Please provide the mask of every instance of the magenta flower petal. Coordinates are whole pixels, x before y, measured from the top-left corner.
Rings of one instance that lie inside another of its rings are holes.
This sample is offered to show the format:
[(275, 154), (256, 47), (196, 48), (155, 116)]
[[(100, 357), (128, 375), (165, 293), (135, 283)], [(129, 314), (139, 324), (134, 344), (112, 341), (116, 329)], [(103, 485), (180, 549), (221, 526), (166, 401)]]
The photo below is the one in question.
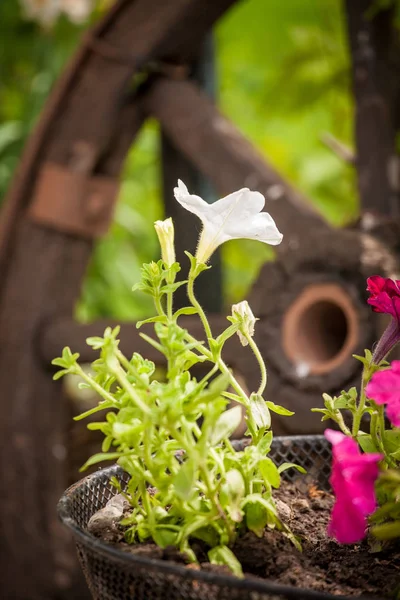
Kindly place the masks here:
[(366, 531), (366, 520), (364, 515), (358, 510), (353, 508), (350, 502), (343, 501), (336, 501), (331, 514), (331, 519), (328, 528), (328, 535), (332, 537), (342, 544), (351, 544), (356, 543), (364, 538)]
[(373, 276), (367, 279), (367, 290), (370, 294), (368, 302), (372, 307), (375, 312), (389, 314), (395, 318), (399, 318), (400, 313), (398, 311), (397, 301), (400, 300), (400, 281), (390, 279), (379, 276)]
[(324, 436), (332, 443), (333, 462), (330, 481), (336, 498), (328, 528), (328, 534), (333, 537), (340, 543), (356, 543), (364, 538), (367, 528), (367, 517), (376, 509), (376, 499), (374, 485), (379, 472), (378, 463), (384, 456), (380, 454), (362, 454), (356, 442), (340, 432), (327, 429)]
[(379, 364), (392, 349), (400, 340), (400, 281), (378, 276), (373, 276), (367, 279), (367, 291), (371, 294), (368, 299), (368, 303), (375, 312), (387, 314), (393, 318), (378, 343), (374, 352), (373, 358), (375, 363)]
[(375, 403), (380, 405), (384, 404), (387, 405), (386, 412), (388, 418), (395, 427), (400, 427), (400, 361), (393, 361), (390, 368), (375, 373), (366, 387), (366, 394), (368, 398), (372, 399)]
[(399, 396), (394, 400), (393, 400), (388, 404), (386, 412), (388, 418), (391, 422), (393, 426), (400, 428), (400, 398)]

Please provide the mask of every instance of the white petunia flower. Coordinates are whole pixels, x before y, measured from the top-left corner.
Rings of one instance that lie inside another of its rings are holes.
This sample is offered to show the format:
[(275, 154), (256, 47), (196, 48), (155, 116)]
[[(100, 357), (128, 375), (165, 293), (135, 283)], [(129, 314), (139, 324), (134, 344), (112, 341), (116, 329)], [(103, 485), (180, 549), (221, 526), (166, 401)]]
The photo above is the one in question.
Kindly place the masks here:
[(248, 341), (244, 333), (253, 338), (255, 329), (255, 323), (258, 319), (254, 315), (247, 301), (246, 300), (236, 304), (232, 305), (232, 317), (229, 317), (229, 320), (233, 323), (239, 323), (239, 330), (237, 331), (241, 344), (244, 346), (248, 345)]
[(203, 228), (196, 254), (198, 261), (206, 263), (218, 246), (229, 240), (242, 238), (256, 240), (272, 245), (279, 245), (283, 237), (277, 228), (273, 218), (267, 213), (261, 212), (265, 203), (265, 199), (261, 193), (244, 188), (229, 195), (212, 204), (206, 202), (198, 196), (190, 194), (186, 186), (182, 181), (178, 179), (178, 187), (174, 188), (175, 198), (184, 208), (198, 216), (203, 224)]

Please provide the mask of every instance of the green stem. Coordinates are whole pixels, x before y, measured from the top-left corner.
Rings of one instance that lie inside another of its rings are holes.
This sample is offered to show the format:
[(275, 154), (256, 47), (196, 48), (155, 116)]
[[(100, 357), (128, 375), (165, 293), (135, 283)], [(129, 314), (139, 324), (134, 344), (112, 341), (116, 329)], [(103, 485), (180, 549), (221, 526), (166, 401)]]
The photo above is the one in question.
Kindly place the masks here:
[(394, 460), (389, 456), (387, 451), (385, 447), (385, 440), (384, 436), (385, 430), (385, 426), (384, 405), (381, 406), (377, 406), (377, 435), (379, 442), (379, 447), (380, 451), (384, 454), (386, 463), (387, 463), (388, 467), (397, 468), (397, 464), (395, 460)]
[[(197, 300), (194, 293), (194, 286), (195, 276), (190, 271), (188, 280), (187, 291), (189, 299), (193, 306), (197, 310), (203, 325), (207, 339), (212, 338), (212, 333), (206, 316), (200, 304)], [(249, 406), (249, 399), (245, 391), (241, 387), (221, 357), (220, 356), (216, 364), (217, 364), (222, 373), (227, 375), (232, 386), (238, 394), (243, 400), (245, 405)], [(206, 349), (202, 349), (200, 350), (207, 359), (214, 362), (212, 353)], [(196, 342), (197, 340), (188, 334), (187, 338), (192, 342)]]
[(156, 310), (158, 314), (158, 315), (162, 316), (165, 315), (165, 312), (162, 305), (160, 296), (156, 295), (158, 296), (154, 296), (154, 301)]
[(335, 419), (341, 430), (344, 434), (350, 437), (352, 436), (352, 432), (351, 431), (347, 426), (344, 421), (343, 416), (339, 410), (338, 409), (335, 413)]
[(169, 320), (172, 321), (173, 315), (173, 294), (172, 292), (168, 292), (167, 295), (167, 315)]
[(125, 369), (129, 373), (135, 378), (135, 385), (136, 383), (143, 389), (148, 389), (148, 383), (143, 381), (141, 376), (134, 367), (131, 363), (122, 352), (118, 349), (115, 350), (115, 355), (118, 359), (121, 364)]
[(149, 500), (149, 496), (147, 491), (147, 487), (144, 481), (141, 481), (139, 484), (143, 506), (144, 509), (146, 514), (146, 518), (149, 522), (151, 529), (154, 524), (153, 521), (153, 515), (150, 502)]
[(190, 301), (193, 306), (197, 311), (201, 320), (202, 324), (206, 334), (207, 340), (212, 338), (212, 333), (206, 316), (204, 311), (202, 307), (196, 298), (194, 292), (194, 285), (195, 277), (191, 271), (189, 274), (187, 289), (188, 297)]
[(210, 500), (213, 504), (216, 510), (219, 515), (225, 522), (226, 527), (228, 534), (230, 542), (234, 542), (235, 534), (234, 528), (230, 522), (228, 517), (226, 513), (222, 507), (219, 502), (218, 497), (210, 479), (208, 470), (206, 466), (200, 464), (199, 468), (204, 480)]
[(248, 407), (250, 403), (249, 397), (240, 385), (234, 376), (232, 372), (228, 367), (224, 361), (220, 358), (217, 363), (219, 368), (222, 373), (226, 374), (229, 379), (231, 385), (238, 395), (243, 400), (243, 404)]
[(353, 419), (352, 434), (352, 438), (356, 439), (359, 431), (362, 417), (364, 412), (366, 399), (365, 392), (365, 387), (368, 380), (368, 375), (366, 372), (366, 367), (364, 366), (362, 377), (361, 386), (358, 405)]
[[(167, 312), (168, 320), (171, 322), (173, 319), (173, 292), (168, 290), (167, 295)], [(169, 271), (167, 275), (167, 283), (171, 285), (175, 282), (175, 274), (170, 271)]]
[(375, 443), (376, 447), (379, 448), (379, 444), (377, 430), (378, 415), (377, 411), (374, 411), (371, 416), (370, 426), (370, 430), (371, 438)]
[[(247, 425), (254, 444), (256, 441), (257, 432), (252, 423), (251, 414), (249, 414), (250, 400), (248, 396), (234, 376), (232, 372), (220, 356), (217, 363), (219, 370), (223, 373), (227, 375), (230, 384), (242, 400), (243, 405), (246, 407), (248, 416), (247, 421)], [(212, 353), (204, 348), (199, 349), (203, 356), (212, 362), (214, 361)], [(190, 334), (186, 334), (186, 339), (190, 342), (195, 342), (196, 340)]]
[(255, 356), (259, 365), (261, 373), (261, 380), (260, 385), (257, 392), (258, 395), (262, 395), (266, 387), (267, 383), (267, 373), (265, 364), (262, 356), (258, 348), (258, 347), (253, 338), (248, 332), (244, 332), (244, 334), (249, 344), (249, 345)]
[(110, 367), (110, 371), (114, 374), (120, 384), (129, 396), (133, 402), (144, 414), (149, 415), (150, 411), (149, 407), (144, 403), (140, 397), (136, 392), (128, 380), (121, 366), (117, 367)]
[(153, 463), (151, 451), (151, 443), (153, 432), (154, 427), (150, 419), (147, 418), (144, 424), (144, 436), (143, 441), (144, 455), (144, 459), (146, 463), (146, 468), (151, 471), (152, 465)]
[(111, 401), (115, 406), (117, 403), (117, 401), (113, 395), (109, 393), (100, 386), (91, 376), (86, 374), (81, 367), (77, 364), (78, 371), (77, 374), (88, 383), (91, 387), (93, 389), (102, 397), (106, 400)]
[[(204, 482), (209, 498), (217, 512), (218, 515), (225, 521), (228, 532), (229, 540), (234, 539), (234, 531), (229, 520), (227, 515), (220, 504), (215, 490), (212, 484), (207, 467), (204, 462), (199, 461), (199, 470), (203, 477)], [(176, 427), (171, 427), (171, 433), (186, 452), (189, 457), (188, 449), (191, 444), (188, 444), (186, 439)]]

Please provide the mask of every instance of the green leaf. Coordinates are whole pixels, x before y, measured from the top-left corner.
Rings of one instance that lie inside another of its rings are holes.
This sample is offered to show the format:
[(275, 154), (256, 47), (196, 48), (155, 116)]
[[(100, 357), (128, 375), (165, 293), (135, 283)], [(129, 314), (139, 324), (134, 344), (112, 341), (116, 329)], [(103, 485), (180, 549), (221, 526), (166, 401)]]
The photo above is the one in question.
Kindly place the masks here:
[(193, 460), (188, 460), (180, 466), (178, 471), (173, 480), (175, 491), (177, 495), (180, 499), (185, 501), (188, 500), (192, 492), (195, 481), (196, 475), (196, 470), (195, 465)]
[(171, 546), (175, 546), (178, 536), (178, 532), (167, 525), (157, 525), (152, 532), (152, 537), (155, 542), (159, 547), (164, 548)]
[(370, 435), (363, 433), (359, 433), (358, 437), (357, 435), (357, 440), (360, 446), (364, 452), (369, 453), (375, 453), (379, 452), (379, 451), (375, 444)]
[(384, 444), (385, 448), (388, 453), (393, 453), (397, 452), (400, 448), (400, 429), (394, 429), (390, 430), (386, 430), (384, 433)]
[(241, 402), (241, 397), (237, 394), (225, 391), (225, 392), (222, 393), (222, 397), (223, 396), (229, 399), (237, 402)]
[(275, 506), (261, 496), (256, 494), (251, 494), (245, 498), (244, 505), (244, 510), (248, 529), (254, 532), (258, 537), (262, 537), (264, 530), (267, 525), (274, 526), (281, 523), (277, 515)]
[(197, 314), (198, 312), (196, 308), (192, 307), (184, 307), (175, 312), (174, 317), (175, 320), (179, 317), (183, 315), (190, 315)]
[(394, 452), (390, 453), (391, 458), (392, 458), (397, 461), (400, 461), (400, 448)]
[(215, 377), (201, 395), (200, 398), (203, 402), (208, 402), (218, 397), (225, 395), (224, 391), (229, 384), (229, 376), (225, 374), (220, 374), (219, 376)]
[(258, 466), (260, 472), (264, 480), (268, 483), (275, 488), (279, 488), (280, 484), (280, 473), (277, 467), (270, 458), (266, 457), (259, 461)]
[(70, 373), (70, 370), (68, 369), (64, 369), (57, 371), (53, 376), (53, 380), (55, 381), (66, 375)]
[(373, 536), (380, 540), (388, 540), (398, 538), (400, 537), (400, 520), (396, 521), (390, 522), (375, 526), (371, 528), (371, 532)]
[(287, 409), (270, 401), (266, 401), (266, 404), (269, 409), (273, 412), (282, 416), (290, 416), (295, 414), (294, 412)]
[(197, 539), (204, 541), (209, 547), (215, 547), (218, 543), (219, 537), (215, 529), (212, 524), (204, 527), (197, 528), (192, 532), (191, 536)]
[(224, 412), (218, 419), (213, 428), (211, 432), (210, 441), (211, 445), (216, 445), (224, 439), (229, 438), (233, 432), (237, 429), (242, 420), (242, 411), (241, 406), (236, 406)]
[(234, 335), (236, 334), (239, 329), (239, 324), (235, 324), (230, 326), (217, 337), (216, 340), (221, 347), (222, 347), (226, 341)]
[(79, 358), (79, 353), (72, 353), (69, 347), (64, 347), (61, 357), (53, 359), (51, 364), (55, 366), (59, 366), (66, 369), (70, 369), (74, 367), (76, 362)]
[(92, 336), (94, 337), (88, 337), (86, 340), (87, 345), (91, 346), (92, 348), (96, 350), (101, 349), (104, 345), (105, 341), (104, 338), (96, 336)]
[(210, 527), (210, 518), (207, 516), (194, 516), (185, 526), (181, 528), (179, 533), (177, 542), (180, 543), (191, 536), (201, 539), (207, 543), (211, 543), (211, 545), (215, 545), (219, 542), (216, 539), (216, 533), (214, 529)]
[(370, 522), (377, 523), (390, 517), (396, 517), (400, 516), (400, 503), (395, 501), (391, 502), (387, 502), (378, 508), (369, 518)]
[(160, 291), (163, 293), (166, 293), (170, 292), (174, 293), (178, 288), (188, 283), (187, 280), (183, 280), (185, 281), (174, 282), (176, 283), (167, 284), (161, 287)]
[(268, 429), (271, 424), (271, 416), (266, 403), (262, 396), (258, 394), (252, 393), (250, 396), (250, 409), (251, 415), (259, 428), (264, 428)]
[(283, 462), (278, 468), (278, 472), (281, 473), (290, 468), (294, 468), (298, 471), (303, 474), (306, 474), (307, 472), (305, 468), (301, 466), (291, 462)]
[(79, 415), (74, 417), (74, 420), (77, 421), (81, 420), (85, 418), (102, 410), (115, 407), (117, 403), (117, 401), (113, 402), (111, 400), (107, 400), (107, 401), (100, 402), (97, 406)]
[(94, 465), (104, 461), (114, 460), (118, 460), (122, 456), (121, 452), (113, 452), (109, 453), (98, 453), (90, 457), (86, 462), (80, 469), (81, 472)]
[(202, 273), (202, 272), (211, 268), (211, 265), (208, 265), (204, 263), (198, 263), (197, 258), (187, 251), (183, 252), (188, 256), (191, 266), (191, 270), (195, 275), (196, 277)]
[(138, 329), (143, 326), (141, 325), (158, 322), (167, 323), (167, 317), (164, 315), (158, 315), (154, 317), (153, 317), (143, 320), (137, 322), (136, 324), (136, 328)]
[(230, 469), (226, 474), (226, 481), (222, 484), (219, 496), (222, 507), (227, 510), (228, 513), (234, 522), (241, 522), (243, 514), (240, 507), (245, 494), (245, 484), (241, 473), (236, 469)]
[(106, 436), (103, 441), (102, 444), (101, 448), (103, 453), (108, 453), (108, 451), (109, 451), (113, 441), (113, 437), (109, 435), (110, 436)]
[(272, 443), (273, 435), (272, 431), (267, 431), (260, 440), (257, 445), (257, 449), (259, 453), (261, 456), (265, 456), (270, 450), (271, 445)]
[(165, 351), (162, 345), (160, 344), (155, 340), (146, 334), (145, 334), (141, 332), (139, 335), (146, 341), (152, 346), (160, 352), (160, 353), (165, 354)]
[(243, 577), (243, 573), (241, 565), (233, 553), (228, 547), (224, 545), (220, 545), (212, 549), (208, 552), (208, 556), (210, 563), (218, 565), (225, 565), (229, 567), (235, 576), (242, 578)]
[(325, 393), (322, 394), (322, 395), (324, 402), (325, 407), (330, 411), (333, 411), (334, 409), (334, 400), (329, 394)]
[(213, 356), (214, 361), (217, 362), (221, 353), (223, 343), (215, 339), (211, 338), (208, 339), (209, 346)]

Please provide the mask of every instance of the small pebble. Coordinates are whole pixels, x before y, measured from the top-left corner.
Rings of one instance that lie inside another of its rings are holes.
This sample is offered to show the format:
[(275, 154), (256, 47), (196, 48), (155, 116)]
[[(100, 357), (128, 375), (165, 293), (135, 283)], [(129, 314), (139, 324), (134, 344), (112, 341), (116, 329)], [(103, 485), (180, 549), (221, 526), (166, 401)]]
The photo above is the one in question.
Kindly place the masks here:
[(311, 508), (314, 510), (319, 510), (323, 511), (326, 510), (326, 506), (323, 500), (319, 498), (314, 498), (311, 502)]
[(281, 519), (285, 521), (286, 520), (290, 519), (291, 515), (291, 511), (290, 507), (286, 503), (279, 499), (278, 498), (275, 502), (278, 514)]
[(123, 495), (119, 494), (109, 500), (105, 506), (94, 514), (90, 519), (87, 526), (88, 531), (94, 535), (102, 537), (104, 532), (113, 530), (123, 515), (127, 502)]
[(295, 508), (301, 513), (309, 512), (310, 508), (309, 504), (307, 500), (303, 498), (298, 498), (294, 500), (292, 504), (293, 508)]

